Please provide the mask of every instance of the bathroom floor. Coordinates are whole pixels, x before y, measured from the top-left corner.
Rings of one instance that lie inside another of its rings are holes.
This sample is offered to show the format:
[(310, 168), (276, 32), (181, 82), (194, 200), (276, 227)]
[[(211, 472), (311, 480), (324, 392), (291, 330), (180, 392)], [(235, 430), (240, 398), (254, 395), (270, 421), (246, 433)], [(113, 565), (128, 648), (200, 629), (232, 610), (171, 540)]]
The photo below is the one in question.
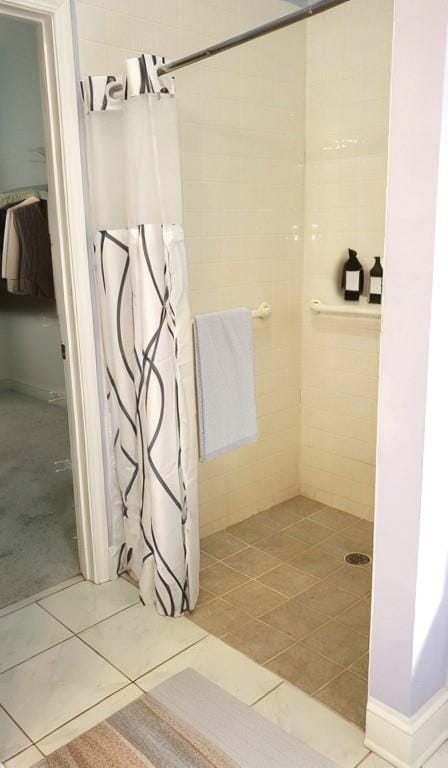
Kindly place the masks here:
[[(329, 759), (340, 768), (392, 768), (389, 764), (367, 750), (362, 730), (272, 671), (254, 661), (185, 618), (169, 619), (158, 615), (153, 607), (141, 605), (137, 589), (123, 578), (97, 586), (78, 577), (34, 598), (32, 602), (0, 611), (0, 761), (8, 768), (27, 768), (97, 724), (170, 676), (188, 667), (194, 669)], [(448, 758), (447, 741), (427, 764), (425, 768), (443, 768)]]
[(0, 390), (0, 560), (2, 576), (0, 582), (0, 608), (16, 602), (80, 573), (76, 536), (76, 527), (71, 470), (65, 468), (62, 462), (70, 456), (67, 410), (59, 404), (51, 404), (11, 390)]
[(372, 556), (373, 524), (303, 497), (297, 497), (202, 540), (201, 591), (199, 605), (189, 618), (196, 624), (362, 728), (365, 724), (367, 689), (371, 580), (371, 564), (361, 566), (347, 565), (343, 558), (349, 552), (359, 552)]

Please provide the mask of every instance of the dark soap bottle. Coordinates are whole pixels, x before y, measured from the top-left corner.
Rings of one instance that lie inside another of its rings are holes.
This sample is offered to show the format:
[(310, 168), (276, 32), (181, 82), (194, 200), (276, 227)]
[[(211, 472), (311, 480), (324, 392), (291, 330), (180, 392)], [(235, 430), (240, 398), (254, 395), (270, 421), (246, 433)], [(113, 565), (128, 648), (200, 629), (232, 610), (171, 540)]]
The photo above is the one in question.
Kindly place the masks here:
[(383, 269), (380, 261), (380, 257), (375, 257), (375, 263), (370, 272), (369, 303), (381, 304), (382, 298), (383, 276)]
[(359, 301), (359, 298), (363, 291), (364, 285), (364, 274), (362, 266), (357, 257), (357, 252), (350, 248), (348, 251), (349, 256), (343, 267), (342, 278), (342, 289), (344, 292), (344, 299), (347, 301)]

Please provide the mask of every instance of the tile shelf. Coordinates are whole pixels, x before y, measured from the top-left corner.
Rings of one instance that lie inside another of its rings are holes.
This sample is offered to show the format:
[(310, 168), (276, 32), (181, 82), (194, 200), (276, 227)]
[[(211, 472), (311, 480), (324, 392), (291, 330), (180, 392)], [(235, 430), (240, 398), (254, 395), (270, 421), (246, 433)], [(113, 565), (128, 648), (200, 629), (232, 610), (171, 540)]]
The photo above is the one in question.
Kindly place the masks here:
[(317, 299), (315, 299), (310, 301), (310, 308), (313, 313), (318, 314), (332, 315), (355, 316), (376, 319), (381, 319), (381, 306), (377, 305), (372, 305), (365, 303), (350, 306), (349, 304), (327, 304)]

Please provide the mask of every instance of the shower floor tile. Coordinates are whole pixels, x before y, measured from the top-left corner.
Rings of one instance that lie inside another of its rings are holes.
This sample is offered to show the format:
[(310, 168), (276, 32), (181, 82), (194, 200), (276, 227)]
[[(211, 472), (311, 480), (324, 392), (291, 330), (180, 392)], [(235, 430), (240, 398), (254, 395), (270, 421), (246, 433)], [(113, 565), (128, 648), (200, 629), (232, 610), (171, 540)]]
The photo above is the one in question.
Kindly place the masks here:
[(204, 540), (205, 560), (201, 574), (201, 587), (219, 598), (201, 604), (189, 617), (192, 621), (301, 690), (317, 698), (340, 715), (363, 728), (367, 695), (368, 641), (370, 618), (371, 565), (359, 566), (346, 565), (344, 558), (349, 552), (373, 553), (373, 524), (347, 513), (300, 496), (260, 513)]

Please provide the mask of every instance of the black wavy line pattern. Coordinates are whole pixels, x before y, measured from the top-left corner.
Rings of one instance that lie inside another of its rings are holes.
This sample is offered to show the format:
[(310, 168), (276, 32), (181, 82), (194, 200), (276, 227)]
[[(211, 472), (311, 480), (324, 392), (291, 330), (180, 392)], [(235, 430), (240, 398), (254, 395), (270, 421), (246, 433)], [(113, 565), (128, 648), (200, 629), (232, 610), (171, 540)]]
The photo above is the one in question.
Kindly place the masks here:
[[(139, 225), (137, 232), (137, 246), (129, 248), (116, 232), (105, 231), (99, 232), (102, 299), (108, 307), (107, 319), (115, 312), (116, 321), (114, 328), (106, 321), (103, 333), (111, 335), (111, 344), (104, 344), (105, 350), (115, 350), (112, 361), (106, 358), (107, 372), (120, 423), (125, 426), (129, 439), (131, 427), (134, 442), (132, 446), (126, 444), (125, 431), (114, 424), (115, 439), (114, 443), (117, 465), (124, 457), (129, 470), (122, 476), (117, 472), (125, 517), (130, 513), (130, 493), (137, 490), (142, 546), (132, 546), (132, 541), (124, 541), (119, 554), (118, 571), (130, 568), (138, 574), (143, 568), (154, 567), (155, 598), (158, 609), (163, 615), (176, 616), (190, 610), (185, 524), (188, 517), (187, 494), (183, 476), (178, 371), (177, 359), (178, 353), (175, 310), (171, 300), (168, 256), (161, 229), (156, 232), (158, 243), (153, 247), (155, 233), (146, 225)], [(149, 321), (143, 312), (145, 321), (138, 330), (145, 335), (139, 344), (134, 324), (139, 318), (126, 317), (125, 311), (132, 313), (140, 298), (143, 284), (145, 292), (144, 302), (152, 302)], [(176, 458), (177, 479), (170, 470), (169, 480), (158, 466), (160, 457), (167, 450), (173, 450)], [(179, 529), (176, 541), (168, 540), (164, 526), (165, 518), (172, 526), (173, 514), (178, 521)], [(172, 372), (162, 374), (159, 364), (159, 351), (165, 363), (168, 353), (172, 355)], [(135, 410), (130, 412), (129, 388), (126, 396), (119, 386), (129, 387), (131, 381), (135, 397)], [(124, 294), (130, 288), (133, 301), (124, 302)], [(129, 327), (134, 328), (133, 344), (129, 344)], [(123, 335), (123, 323), (127, 324), (128, 336)], [(138, 269), (133, 269), (133, 259), (138, 260)], [(134, 562), (137, 556), (141, 556), (141, 562)], [(116, 302), (115, 308), (109, 303)]]

